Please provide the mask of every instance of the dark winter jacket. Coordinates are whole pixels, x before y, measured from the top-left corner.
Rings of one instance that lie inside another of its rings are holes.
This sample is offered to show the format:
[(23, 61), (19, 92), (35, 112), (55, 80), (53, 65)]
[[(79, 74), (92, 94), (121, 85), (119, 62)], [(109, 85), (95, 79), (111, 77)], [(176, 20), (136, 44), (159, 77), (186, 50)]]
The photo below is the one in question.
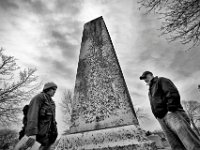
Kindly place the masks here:
[(180, 96), (178, 91), (176, 87), (171, 80), (161, 77), (156, 77), (151, 81), (149, 91), (149, 96), (151, 107), (153, 113), (156, 118), (163, 118), (166, 114), (169, 111), (173, 112), (178, 110), (182, 111), (183, 109), (180, 102)]
[(52, 100), (50, 96), (42, 92), (34, 97), (31, 101), (29, 105), (29, 108), (27, 116), (27, 126), (26, 124), (25, 132), (27, 136), (36, 135), (36, 140), (45, 146), (48, 145), (52, 144), (55, 140), (56, 139), (52, 139), (57, 137), (57, 130), (55, 118), (55, 104), (53, 100)]

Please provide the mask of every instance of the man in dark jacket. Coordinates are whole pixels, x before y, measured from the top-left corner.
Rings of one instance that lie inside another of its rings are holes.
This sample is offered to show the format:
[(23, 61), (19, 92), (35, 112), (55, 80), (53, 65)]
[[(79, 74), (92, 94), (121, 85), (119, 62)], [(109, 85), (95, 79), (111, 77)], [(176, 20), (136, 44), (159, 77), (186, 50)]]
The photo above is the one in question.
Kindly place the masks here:
[(171, 80), (161, 77), (154, 77), (151, 71), (145, 71), (140, 78), (140, 80), (144, 80), (149, 86), (149, 98), (151, 106), (152, 112), (159, 122), (171, 146), (172, 150), (200, 150), (200, 141), (198, 137), (193, 131), (190, 126), (190, 120), (187, 115), (183, 109), (183, 108), (180, 101), (180, 96), (178, 91), (176, 87)]
[(55, 83), (51, 82), (44, 84), (43, 92), (42, 92), (34, 97), (30, 102), (27, 117), (27, 123), (25, 129), (25, 134), (33, 139), (34, 139), (39, 142), (42, 146), (42, 150), (48, 150), (50, 147), (55, 141), (58, 133), (57, 132), (57, 128), (55, 118), (55, 104), (52, 98), (56, 92), (57, 86)]

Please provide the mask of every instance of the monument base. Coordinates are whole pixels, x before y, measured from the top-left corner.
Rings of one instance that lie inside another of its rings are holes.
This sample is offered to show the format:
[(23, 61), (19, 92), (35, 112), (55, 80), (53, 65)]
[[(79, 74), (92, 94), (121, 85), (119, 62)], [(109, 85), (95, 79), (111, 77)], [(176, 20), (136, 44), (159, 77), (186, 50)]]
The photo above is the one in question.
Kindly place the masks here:
[(88, 150), (94, 149), (97, 150), (117, 150), (121, 149), (126, 150), (155, 150), (157, 149), (155, 143), (147, 139), (143, 130), (140, 128), (134, 125), (130, 125), (126, 126), (118, 127), (104, 129), (89, 131), (84, 132), (80, 133), (76, 133), (65, 135), (63, 135), (59, 141), (59, 143), (56, 148), (56, 150), (83, 150), (81, 149)]

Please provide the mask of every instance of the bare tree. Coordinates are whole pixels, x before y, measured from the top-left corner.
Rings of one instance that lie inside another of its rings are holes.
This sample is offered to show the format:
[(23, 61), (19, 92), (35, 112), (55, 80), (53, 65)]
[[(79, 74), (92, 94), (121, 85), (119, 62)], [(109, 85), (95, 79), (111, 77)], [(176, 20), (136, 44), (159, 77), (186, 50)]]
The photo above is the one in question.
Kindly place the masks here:
[(68, 89), (69, 90), (64, 90), (62, 96), (60, 105), (62, 109), (64, 120), (63, 120), (66, 124), (70, 126), (71, 125), (71, 121), (72, 107), (73, 95), (72, 91)]
[(196, 124), (200, 119), (200, 103), (196, 101), (182, 101), (183, 106), (190, 119), (191, 123), (194, 128), (194, 129), (199, 136), (200, 136), (200, 134), (196, 125)]
[(138, 119), (138, 120), (142, 121), (146, 119), (146, 120), (150, 118), (149, 117), (148, 114), (143, 111), (145, 110), (140, 107), (136, 106), (134, 106), (134, 108), (136, 115)]
[(172, 41), (176, 40), (180, 40), (182, 44), (186, 44), (190, 43), (194, 46), (196, 46), (200, 44), (200, 15), (200, 1), (198, 0), (139, 0), (139, 4), (142, 6), (139, 8), (145, 8), (147, 11), (147, 13), (154, 12), (160, 15), (162, 20), (161, 30), (163, 34), (170, 34), (170, 40)]
[(30, 99), (32, 95), (39, 86), (40, 85), (36, 82), (38, 77), (34, 75), (36, 71), (36, 69), (32, 69), (30, 68), (22, 70), (20, 70), (20, 68), (16, 63), (16, 59), (12, 56), (6, 56), (8, 55), (4, 54), (4, 51), (1, 47), (0, 52), (0, 124), (5, 125), (7, 125), (12, 122), (18, 122), (18, 113), (21, 112), (23, 106), (22, 103)]

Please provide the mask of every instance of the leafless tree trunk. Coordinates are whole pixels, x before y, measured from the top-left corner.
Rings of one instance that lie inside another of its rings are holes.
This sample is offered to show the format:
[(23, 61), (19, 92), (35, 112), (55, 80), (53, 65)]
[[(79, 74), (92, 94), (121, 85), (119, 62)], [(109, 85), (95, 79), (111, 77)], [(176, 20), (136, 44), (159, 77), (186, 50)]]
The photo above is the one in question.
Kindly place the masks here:
[(72, 91), (68, 89), (68, 90), (63, 91), (62, 99), (60, 105), (62, 109), (64, 120), (63, 120), (66, 124), (70, 126), (71, 124), (71, 119), (72, 107), (73, 95)]
[(135, 106), (134, 107), (137, 118), (141, 121), (145, 120), (146, 118), (146, 120), (150, 118), (149, 117), (148, 114), (143, 111), (145, 110), (139, 107)]

